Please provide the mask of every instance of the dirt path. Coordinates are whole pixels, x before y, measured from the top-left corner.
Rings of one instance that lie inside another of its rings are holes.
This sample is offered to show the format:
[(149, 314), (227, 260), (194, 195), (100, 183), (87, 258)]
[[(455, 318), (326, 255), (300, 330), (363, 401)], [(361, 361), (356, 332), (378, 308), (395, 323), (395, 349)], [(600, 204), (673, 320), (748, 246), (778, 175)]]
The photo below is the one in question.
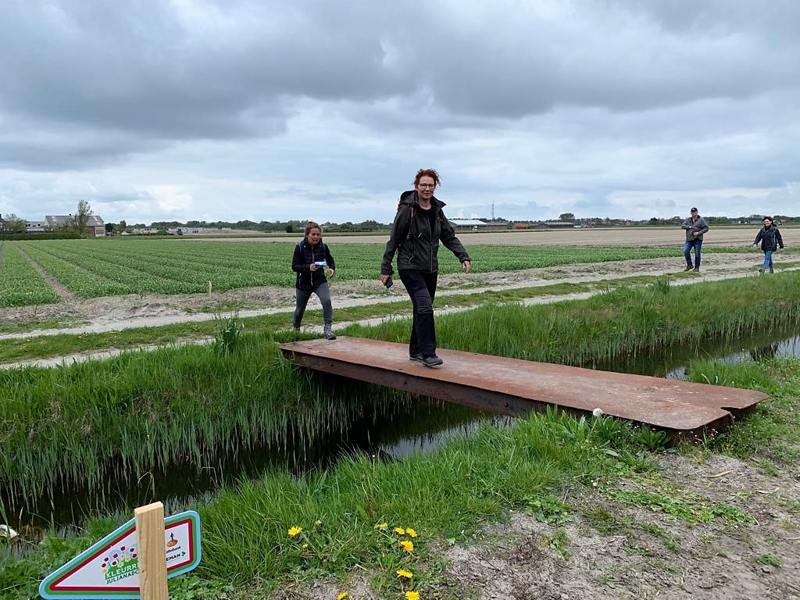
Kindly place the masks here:
[[(76, 327), (34, 330), (22, 333), (0, 334), (0, 340), (64, 334), (100, 333), (129, 329), (214, 320), (214, 309), (224, 315), (237, 314), (241, 317), (262, 316), (291, 310), (294, 305), (294, 290), (290, 288), (260, 287), (221, 292), (172, 296), (156, 295), (127, 295), (85, 300), (71, 299), (59, 305), (35, 308), (37, 319), (82, 316), (88, 323)], [(442, 299), (454, 294), (480, 294), (484, 292), (551, 285), (557, 283), (583, 283), (617, 279), (634, 276), (675, 274), (680, 271), (680, 260), (672, 258), (569, 265), (519, 271), (445, 275), (441, 276), (438, 297)], [(377, 281), (331, 282), (335, 308), (372, 305), (378, 302), (408, 302), (405, 292), (399, 284), (387, 292)], [(753, 274), (758, 258), (751, 254), (707, 254), (701, 276), (687, 276), (687, 281), (708, 281)], [(23, 321), (33, 314), (30, 307), (0, 310), (0, 321)], [(310, 310), (319, 308), (316, 297), (312, 296)]]

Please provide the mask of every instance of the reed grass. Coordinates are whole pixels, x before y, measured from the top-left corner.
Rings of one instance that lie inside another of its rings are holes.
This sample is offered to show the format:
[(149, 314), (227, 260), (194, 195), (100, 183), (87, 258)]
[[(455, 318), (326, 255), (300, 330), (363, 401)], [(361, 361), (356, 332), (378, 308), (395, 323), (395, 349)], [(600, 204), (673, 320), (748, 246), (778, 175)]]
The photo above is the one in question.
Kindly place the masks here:
[[(800, 326), (800, 273), (786, 273), (768, 278), (757, 277), (685, 286), (670, 286), (664, 281), (637, 288), (617, 288), (585, 300), (564, 302), (553, 305), (525, 306), (518, 305), (486, 306), (465, 313), (437, 318), (437, 338), (440, 347), (531, 360), (587, 366), (599, 361), (607, 363), (619, 358), (658, 353), (672, 347), (702, 347), (713, 342), (726, 342), (757, 334), (767, 334)], [(354, 325), (342, 333), (406, 343), (409, 333), (409, 321), (393, 321), (370, 328)]]

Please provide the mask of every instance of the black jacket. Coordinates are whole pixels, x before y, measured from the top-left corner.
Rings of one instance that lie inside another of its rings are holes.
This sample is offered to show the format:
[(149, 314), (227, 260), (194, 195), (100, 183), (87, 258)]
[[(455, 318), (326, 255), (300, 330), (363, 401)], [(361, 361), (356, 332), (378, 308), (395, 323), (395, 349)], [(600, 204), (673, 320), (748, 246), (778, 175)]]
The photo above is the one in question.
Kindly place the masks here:
[(310, 264), (319, 261), (325, 260), (329, 268), (335, 269), (335, 263), (328, 247), (324, 242), (320, 242), (317, 246), (313, 246), (305, 238), (295, 246), (292, 264), (292, 269), (297, 273), (296, 280), (296, 288), (307, 291), (314, 290), (322, 283), (327, 281), (324, 268), (320, 268), (312, 272), (310, 269)]
[(756, 244), (761, 240), (761, 248), (765, 251), (769, 250), (773, 251), (777, 250), (778, 246), (782, 249), (784, 245), (780, 231), (773, 225), (769, 228), (763, 227), (758, 233), (753, 243)]
[(431, 201), (431, 210), (436, 211), (433, 228), (428, 213), (419, 207), (417, 191), (405, 191), (401, 196), (389, 239), (386, 245), (381, 267), (381, 274), (392, 275), (392, 261), (397, 251), (397, 270), (411, 269), (432, 273), (438, 271), (438, 251), (440, 240), (462, 263), (471, 259), (456, 236), (453, 229), (442, 210), (445, 204), (434, 197)]

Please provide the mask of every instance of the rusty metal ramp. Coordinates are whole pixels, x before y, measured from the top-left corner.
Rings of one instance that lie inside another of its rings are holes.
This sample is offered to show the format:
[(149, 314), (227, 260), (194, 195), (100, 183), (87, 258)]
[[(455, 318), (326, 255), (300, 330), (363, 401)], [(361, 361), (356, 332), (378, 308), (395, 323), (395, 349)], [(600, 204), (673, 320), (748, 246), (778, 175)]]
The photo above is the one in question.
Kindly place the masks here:
[(281, 350), (288, 359), (304, 367), (365, 382), (381, 385), (502, 414), (518, 416), (549, 405), (572, 411), (591, 412), (599, 408), (606, 414), (678, 432), (698, 433), (706, 428), (723, 429), (741, 412), (751, 408), (768, 396), (760, 392), (712, 385), (691, 383), (647, 376), (616, 373), (443, 349), (436, 352), (445, 362), (443, 367), (431, 369), (408, 359), (408, 345), (354, 337), (340, 337), (334, 341), (320, 340), (300, 341), (281, 345)]

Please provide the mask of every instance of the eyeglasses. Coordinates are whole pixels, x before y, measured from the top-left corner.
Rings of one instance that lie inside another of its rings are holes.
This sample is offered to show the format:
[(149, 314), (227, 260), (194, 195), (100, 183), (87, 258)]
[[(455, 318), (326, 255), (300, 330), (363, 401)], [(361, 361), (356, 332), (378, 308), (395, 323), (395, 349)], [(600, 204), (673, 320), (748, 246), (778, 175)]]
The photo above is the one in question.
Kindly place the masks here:
[(429, 184), (425, 183), (427, 184), (418, 184), (418, 187), (423, 188), (435, 188), (435, 184)]

